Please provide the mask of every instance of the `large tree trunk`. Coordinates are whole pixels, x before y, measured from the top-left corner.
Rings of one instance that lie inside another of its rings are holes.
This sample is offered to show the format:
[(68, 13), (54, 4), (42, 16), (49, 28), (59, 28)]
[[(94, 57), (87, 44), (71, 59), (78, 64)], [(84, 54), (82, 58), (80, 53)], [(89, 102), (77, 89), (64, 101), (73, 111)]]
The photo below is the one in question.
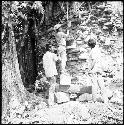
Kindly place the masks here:
[[(29, 85), (33, 85), (35, 82), (37, 74), (37, 61), (36, 50), (36, 46), (38, 39), (38, 35), (37, 37), (38, 31), (39, 30), (34, 28), (38, 28), (33, 24), (37, 25), (36, 24), (35, 18), (33, 21), (33, 17), (30, 17), (27, 21), (27, 22), (25, 20), (25, 24), (21, 24), (24, 25), (25, 25), (25, 29), (23, 30), (24, 32), (24, 38), (22, 39), (20, 35), (20, 40), (16, 43), (17, 47), (18, 56), (19, 62), (19, 66), (22, 79), (24, 85), (27, 89), (29, 86)], [(28, 24), (26, 23), (28, 22)]]
[(14, 34), (12, 28), (13, 27), (10, 27), (9, 32), (9, 50), (6, 54), (6, 60), (5, 58), (3, 59), (4, 63), (2, 66), (2, 118), (6, 118), (6, 120), (8, 115), (11, 119), (13, 109), (15, 108), (16, 110), (19, 106), (19, 105), (23, 104), (23, 103), (25, 100), (25, 88), (24, 88), (20, 73), (18, 61), (16, 47), (15, 43)]

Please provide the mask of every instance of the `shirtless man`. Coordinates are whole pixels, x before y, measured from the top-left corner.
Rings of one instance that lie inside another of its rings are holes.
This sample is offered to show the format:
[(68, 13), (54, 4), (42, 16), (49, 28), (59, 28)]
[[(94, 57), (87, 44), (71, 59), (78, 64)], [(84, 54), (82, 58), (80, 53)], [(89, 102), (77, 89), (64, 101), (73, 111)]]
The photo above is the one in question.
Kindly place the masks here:
[(61, 58), (61, 69), (62, 71), (60, 72), (64, 73), (65, 72), (65, 68), (67, 59), (66, 52), (66, 38), (67, 38), (69, 34), (69, 30), (67, 30), (67, 34), (64, 33), (62, 28), (61, 25), (62, 24), (58, 24), (54, 26), (54, 30), (55, 29), (57, 33), (56, 34), (56, 39), (59, 46), (58, 49), (58, 53)]

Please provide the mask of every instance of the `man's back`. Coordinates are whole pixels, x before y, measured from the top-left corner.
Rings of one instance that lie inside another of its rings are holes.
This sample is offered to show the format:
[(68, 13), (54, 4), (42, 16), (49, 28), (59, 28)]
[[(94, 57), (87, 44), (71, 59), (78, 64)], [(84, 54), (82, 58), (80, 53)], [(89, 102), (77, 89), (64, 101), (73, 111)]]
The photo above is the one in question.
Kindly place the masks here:
[(51, 77), (55, 75), (57, 75), (56, 64), (57, 59), (58, 59), (56, 55), (57, 54), (52, 53), (48, 51), (44, 54), (43, 59), (43, 69), (44, 67), (46, 77)]
[(102, 58), (102, 54), (99, 47), (97, 45), (91, 50), (90, 54), (91, 60), (92, 58), (95, 62), (95, 63), (94, 67), (92, 71), (96, 72), (97, 71), (101, 71), (102, 65), (102, 60), (103, 62)]

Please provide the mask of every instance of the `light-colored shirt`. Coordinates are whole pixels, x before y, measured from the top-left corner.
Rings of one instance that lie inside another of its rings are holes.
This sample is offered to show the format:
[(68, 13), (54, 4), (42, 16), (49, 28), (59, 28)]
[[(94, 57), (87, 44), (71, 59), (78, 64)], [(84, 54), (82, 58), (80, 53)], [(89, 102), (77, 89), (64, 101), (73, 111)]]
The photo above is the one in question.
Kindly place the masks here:
[(95, 63), (93, 70), (92, 68), (92, 72), (101, 72), (102, 70), (102, 60), (103, 62), (102, 58), (102, 54), (99, 47), (97, 45), (91, 50), (90, 55), (90, 59), (91, 59), (96, 62)]
[(54, 75), (58, 75), (56, 67), (56, 62), (58, 59), (57, 55), (51, 52), (48, 51), (44, 54), (43, 59), (43, 69), (44, 67), (46, 77), (53, 77)]

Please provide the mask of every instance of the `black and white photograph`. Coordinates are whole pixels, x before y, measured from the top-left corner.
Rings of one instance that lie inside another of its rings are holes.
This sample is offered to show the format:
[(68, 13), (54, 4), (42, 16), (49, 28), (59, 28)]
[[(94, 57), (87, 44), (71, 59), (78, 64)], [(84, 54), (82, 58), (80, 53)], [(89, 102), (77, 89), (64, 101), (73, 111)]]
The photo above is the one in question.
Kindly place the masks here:
[(123, 1), (2, 1), (1, 10), (1, 48), (2, 75), (1, 106), (1, 124), (123, 124)]

